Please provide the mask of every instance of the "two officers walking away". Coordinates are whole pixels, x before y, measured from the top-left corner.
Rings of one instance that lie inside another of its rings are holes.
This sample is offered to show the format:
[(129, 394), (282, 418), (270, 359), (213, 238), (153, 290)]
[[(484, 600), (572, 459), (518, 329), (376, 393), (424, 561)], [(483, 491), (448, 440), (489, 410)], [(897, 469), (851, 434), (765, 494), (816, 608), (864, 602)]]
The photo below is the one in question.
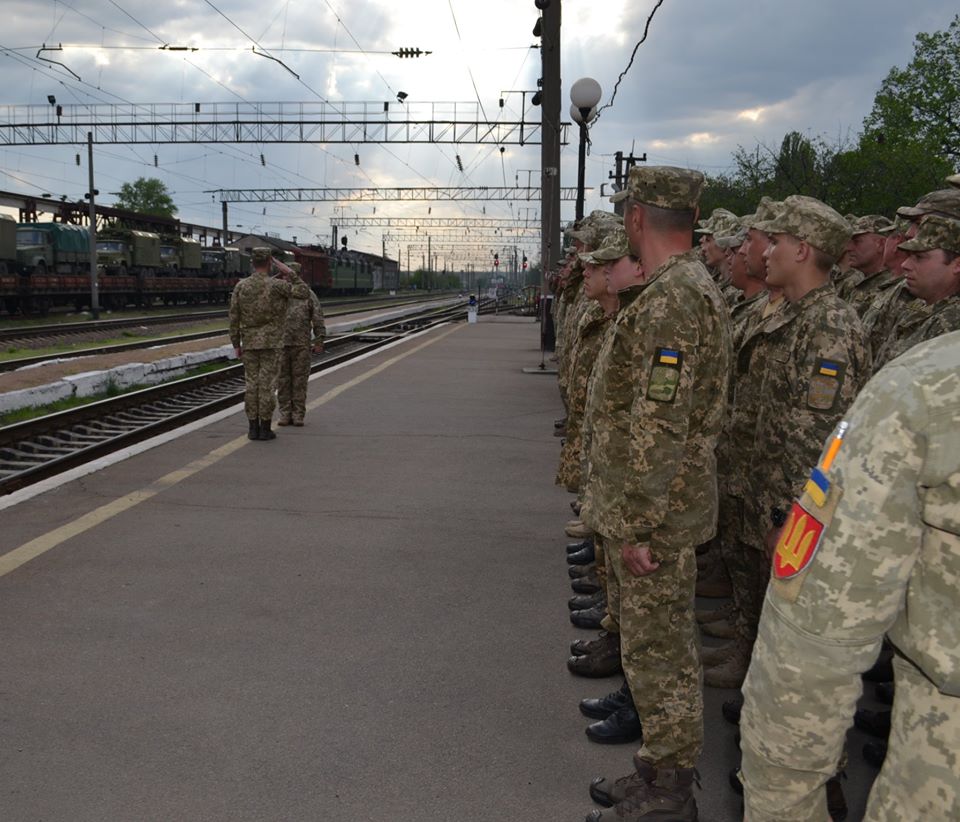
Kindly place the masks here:
[[(284, 344), (284, 326), (293, 285), (284, 279), (292, 275), (292, 270), (284, 264), (273, 259), (269, 248), (257, 247), (252, 250), (252, 275), (239, 281), (232, 292), (229, 313), (231, 343), (244, 366), (245, 380), (245, 409), (249, 422), (249, 440), (269, 440), (277, 437), (271, 428), (280, 366), (280, 352)], [(278, 277), (272, 277), (271, 272), (275, 268), (278, 272)]]
[(290, 266), (292, 273), (288, 279), (292, 289), (287, 305), (280, 359), (278, 394), (279, 414), (278, 425), (303, 426), (306, 409), (306, 396), (311, 363), (311, 353), (322, 354), (325, 327), (322, 307), (316, 294), (299, 276), (300, 265), (293, 262)]

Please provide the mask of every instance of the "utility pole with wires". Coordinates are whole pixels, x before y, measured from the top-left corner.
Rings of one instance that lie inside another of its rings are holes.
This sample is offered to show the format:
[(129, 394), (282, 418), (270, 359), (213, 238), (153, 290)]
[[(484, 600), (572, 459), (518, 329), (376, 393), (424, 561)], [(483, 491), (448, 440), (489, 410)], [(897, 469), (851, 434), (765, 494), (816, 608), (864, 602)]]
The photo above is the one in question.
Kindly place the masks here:
[(556, 344), (552, 313), (549, 309), (552, 301), (546, 299), (549, 293), (548, 276), (561, 252), (560, 197), (561, 99), (561, 0), (535, 0), (535, 6), (542, 11), (541, 36), (542, 90), (541, 109), (542, 113), (541, 130), (541, 255), (543, 276), (542, 287), (541, 339), (544, 350), (553, 351)]
[[(629, 170), (638, 162), (646, 162), (647, 158), (646, 153), (638, 157), (634, 156), (631, 148), (630, 156), (624, 157), (623, 151), (617, 151), (614, 156), (615, 158), (615, 171), (609, 172), (608, 179), (613, 180), (616, 192), (621, 191), (625, 185), (629, 174)], [(620, 201), (615, 204), (614, 212), (622, 216), (624, 211), (625, 201)]]

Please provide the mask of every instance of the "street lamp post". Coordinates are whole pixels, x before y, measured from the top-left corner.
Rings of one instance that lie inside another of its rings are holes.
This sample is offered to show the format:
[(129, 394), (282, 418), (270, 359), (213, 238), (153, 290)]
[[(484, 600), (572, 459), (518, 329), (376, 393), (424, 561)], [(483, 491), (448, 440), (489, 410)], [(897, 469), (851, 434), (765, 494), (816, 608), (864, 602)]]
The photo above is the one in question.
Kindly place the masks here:
[(573, 120), (579, 124), (578, 184), (577, 189), (576, 212), (575, 216), (576, 220), (582, 219), (584, 210), (585, 169), (586, 147), (588, 140), (588, 125), (597, 115), (596, 107), (602, 97), (602, 90), (600, 84), (592, 78), (586, 77), (580, 79), (574, 83), (570, 90), (570, 97), (572, 102), (570, 113)]

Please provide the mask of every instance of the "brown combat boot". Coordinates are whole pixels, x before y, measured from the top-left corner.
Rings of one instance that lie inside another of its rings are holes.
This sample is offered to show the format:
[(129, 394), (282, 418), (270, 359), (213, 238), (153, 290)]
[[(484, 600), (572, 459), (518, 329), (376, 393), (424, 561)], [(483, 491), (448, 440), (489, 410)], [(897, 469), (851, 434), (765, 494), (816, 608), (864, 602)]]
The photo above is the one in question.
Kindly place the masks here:
[(704, 668), (710, 668), (722, 664), (735, 651), (736, 642), (729, 642), (719, 646), (701, 648), (701, 662)]
[(567, 663), (568, 670), (575, 675), (591, 678), (599, 678), (616, 675), (622, 672), (620, 653), (619, 635), (608, 634), (601, 634), (591, 652), (580, 655), (575, 654), (569, 657)]
[(579, 639), (571, 642), (570, 649), (571, 656), (583, 656), (596, 653), (605, 652), (615, 646), (619, 652), (620, 635), (601, 630), (597, 637), (591, 640)]
[(743, 683), (749, 666), (752, 649), (752, 643), (744, 640), (734, 640), (730, 654), (720, 664), (704, 668), (704, 684), (709, 687), (720, 688), (740, 688)]
[(698, 812), (692, 789), (693, 784), (698, 781), (695, 768), (657, 768), (635, 756), (634, 761), (638, 778), (627, 777), (617, 781), (608, 792), (610, 798), (624, 794), (623, 798), (612, 807), (604, 811), (594, 810), (586, 818), (586, 822), (650, 822), (654, 820), (669, 820), (673, 822), (697, 822)]
[(695, 616), (697, 623), (702, 625), (720, 620), (732, 620), (735, 616), (733, 603), (731, 602), (723, 605), (718, 608), (695, 609)]
[(713, 621), (701, 624), (700, 628), (703, 634), (707, 636), (723, 639), (734, 639), (736, 636), (736, 626), (728, 619), (721, 618)]

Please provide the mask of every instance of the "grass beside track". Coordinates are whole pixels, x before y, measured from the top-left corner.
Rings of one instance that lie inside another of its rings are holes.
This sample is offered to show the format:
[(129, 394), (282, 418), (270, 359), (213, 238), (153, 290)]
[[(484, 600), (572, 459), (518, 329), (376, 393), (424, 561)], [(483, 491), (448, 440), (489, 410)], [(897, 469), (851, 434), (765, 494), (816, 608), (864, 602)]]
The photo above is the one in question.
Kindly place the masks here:
[(176, 342), (178, 337), (187, 334), (222, 330), (225, 335), (229, 329), (221, 319), (178, 329), (174, 332), (169, 331), (152, 333), (146, 328), (130, 328), (119, 331), (112, 337), (101, 339), (80, 341), (53, 346), (41, 347), (21, 347), (9, 346), (0, 352), (0, 361), (28, 357), (50, 355), (50, 356), (93, 347), (106, 346), (131, 342), (132, 340), (143, 341), (155, 341), (161, 344), (165, 341)]
[(122, 389), (111, 383), (106, 391), (96, 395), (64, 399), (50, 404), (19, 409), (0, 415), (0, 428), (17, 423), (90, 404), (105, 399), (111, 398), (158, 385), (221, 370), (236, 363), (227, 361), (204, 364), (191, 369), (185, 373), (156, 383), (134, 385)]

